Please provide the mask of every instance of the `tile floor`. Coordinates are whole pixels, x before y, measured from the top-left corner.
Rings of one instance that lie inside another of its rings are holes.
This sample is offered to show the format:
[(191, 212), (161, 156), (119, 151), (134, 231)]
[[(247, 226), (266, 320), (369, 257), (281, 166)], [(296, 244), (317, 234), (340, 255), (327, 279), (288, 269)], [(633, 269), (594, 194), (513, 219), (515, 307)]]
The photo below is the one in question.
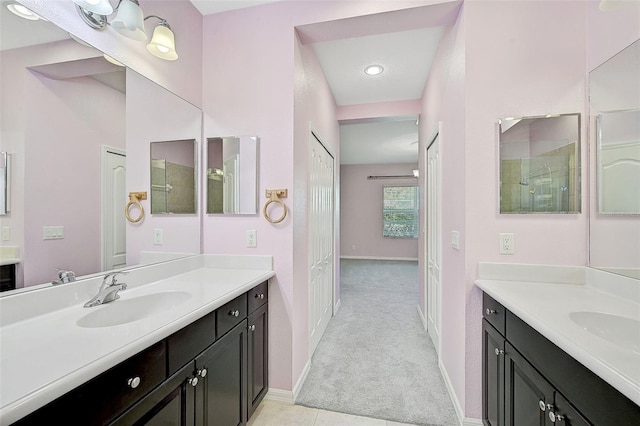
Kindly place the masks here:
[(247, 426), (410, 426), (405, 423), (398, 423), (384, 420), (351, 415), (296, 405), (265, 399), (256, 410)]

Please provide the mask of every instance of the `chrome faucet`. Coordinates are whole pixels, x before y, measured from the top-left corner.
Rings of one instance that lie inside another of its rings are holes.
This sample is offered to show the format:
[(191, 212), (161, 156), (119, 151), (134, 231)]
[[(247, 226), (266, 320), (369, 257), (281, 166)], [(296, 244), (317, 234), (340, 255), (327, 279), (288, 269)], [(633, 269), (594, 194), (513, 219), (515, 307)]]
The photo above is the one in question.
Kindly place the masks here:
[(61, 269), (57, 269), (58, 280), (52, 282), (53, 285), (65, 284), (66, 283), (74, 282), (76, 278), (76, 276), (74, 272), (70, 270)]
[(119, 298), (118, 291), (123, 290), (127, 288), (127, 284), (123, 283), (117, 283), (118, 275), (124, 275), (128, 272), (120, 271), (108, 273), (108, 274), (104, 276), (101, 286), (97, 295), (83, 305), (86, 307), (92, 307), (111, 302)]

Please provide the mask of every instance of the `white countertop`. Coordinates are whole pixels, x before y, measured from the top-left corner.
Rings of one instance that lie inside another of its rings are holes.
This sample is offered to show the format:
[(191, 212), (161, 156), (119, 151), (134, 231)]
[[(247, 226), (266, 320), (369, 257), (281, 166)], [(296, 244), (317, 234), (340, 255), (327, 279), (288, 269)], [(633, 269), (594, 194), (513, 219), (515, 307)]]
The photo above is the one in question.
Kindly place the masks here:
[(135, 297), (160, 291), (177, 290), (188, 292), (191, 296), (188, 300), (170, 309), (139, 320), (115, 326), (98, 328), (82, 328), (75, 323), (82, 317), (95, 310), (109, 308), (109, 304), (92, 308), (83, 308), (84, 299), (77, 304), (2, 326), (0, 334), (0, 425), (13, 422), (164, 338), (273, 276), (273, 270), (263, 269), (211, 268), (204, 267), (154, 282), (120, 291), (121, 298), (111, 303), (115, 304)]
[(635, 297), (623, 297), (603, 290), (597, 286), (583, 284), (517, 280), (511, 279), (485, 279), (481, 277), (474, 283), (481, 289), (548, 339), (637, 404), (640, 405), (640, 352), (618, 346), (583, 329), (568, 316), (572, 312), (583, 311), (605, 313), (640, 320), (640, 304)]

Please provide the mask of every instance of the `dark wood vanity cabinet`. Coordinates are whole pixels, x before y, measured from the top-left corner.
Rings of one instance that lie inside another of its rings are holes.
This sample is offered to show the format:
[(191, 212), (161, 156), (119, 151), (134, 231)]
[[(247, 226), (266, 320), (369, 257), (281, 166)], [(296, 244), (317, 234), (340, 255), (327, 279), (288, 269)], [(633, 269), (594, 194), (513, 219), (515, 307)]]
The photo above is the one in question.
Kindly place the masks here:
[(15, 425), (72, 424), (95, 425), (117, 425), (228, 426), (244, 425), (268, 390), (268, 314), (267, 281), (259, 285), (145, 350), (123, 362), (15, 423)]
[(484, 293), (483, 300), (483, 384), (483, 423), (488, 426), (546, 426), (559, 425), (582, 426), (592, 425), (601, 426), (640, 425), (640, 407), (634, 403), (490, 297)]

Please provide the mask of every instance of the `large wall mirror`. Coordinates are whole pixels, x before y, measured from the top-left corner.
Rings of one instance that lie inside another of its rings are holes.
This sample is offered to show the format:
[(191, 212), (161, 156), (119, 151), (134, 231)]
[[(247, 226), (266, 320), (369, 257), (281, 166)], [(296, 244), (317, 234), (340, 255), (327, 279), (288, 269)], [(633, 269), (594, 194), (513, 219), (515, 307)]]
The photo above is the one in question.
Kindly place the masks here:
[(505, 118), (499, 120), (500, 190), (500, 213), (579, 213), (581, 209), (580, 184), (580, 114), (560, 114), (535, 117)]
[[(199, 217), (194, 213), (187, 223), (179, 218), (146, 216), (142, 222), (134, 224), (127, 223), (124, 214), (129, 191), (150, 191), (150, 142), (162, 140), (190, 140), (193, 160), (193, 147), (201, 138), (202, 113), (199, 109), (131, 69), (108, 62), (101, 52), (72, 38), (69, 34), (48, 21), (28, 21), (15, 16), (2, 7), (0, 31), (0, 76), (1, 80), (0, 123), (0, 151), (8, 153), (11, 159), (10, 180), (11, 209), (1, 218), (2, 236), (0, 256), (18, 257), (16, 287), (36, 288), (56, 280), (58, 268), (73, 270), (78, 277), (94, 275), (110, 269), (129, 267), (162, 259), (200, 253)], [(153, 229), (163, 229), (164, 244), (154, 244)], [(150, 199), (142, 202), (145, 209), (150, 209)]]
[(590, 152), (591, 188), (590, 241), (590, 266), (640, 279), (640, 77), (640, 39), (629, 46), (589, 73), (590, 111)]
[(207, 204), (206, 213), (211, 214), (256, 214), (258, 196), (257, 192), (258, 184), (257, 180), (258, 154), (258, 138), (254, 136), (230, 136), (207, 138), (207, 174), (206, 178)]

